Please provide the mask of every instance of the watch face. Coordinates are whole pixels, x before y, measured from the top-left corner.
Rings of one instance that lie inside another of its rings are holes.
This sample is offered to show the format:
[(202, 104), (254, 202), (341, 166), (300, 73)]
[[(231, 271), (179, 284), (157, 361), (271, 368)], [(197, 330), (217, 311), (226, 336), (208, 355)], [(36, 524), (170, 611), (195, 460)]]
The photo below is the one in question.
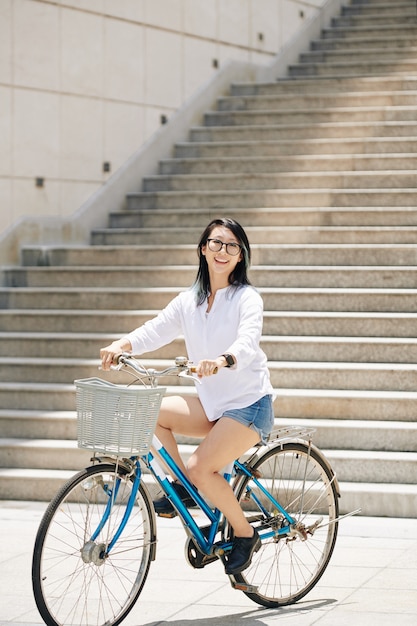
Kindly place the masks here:
[(224, 356), (229, 367), (232, 367), (235, 363), (233, 356), (229, 354), (225, 354), (222, 356)]

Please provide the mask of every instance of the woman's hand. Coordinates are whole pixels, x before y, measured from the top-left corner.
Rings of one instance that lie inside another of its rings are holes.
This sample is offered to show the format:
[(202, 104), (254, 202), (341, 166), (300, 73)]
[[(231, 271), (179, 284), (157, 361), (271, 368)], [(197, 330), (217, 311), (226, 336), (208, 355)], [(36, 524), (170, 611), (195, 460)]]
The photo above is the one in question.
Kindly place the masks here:
[(217, 373), (219, 369), (225, 366), (226, 362), (223, 356), (222, 356), (214, 360), (210, 359), (205, 359), (200, 361), (196, 367), (196, 372), (199, 378), (201, 378), (205, 376), (209, 376), (213, 375)]
[(114, 342), (108, 346), (100, 350), (100, 357), (102, 364), (102, 370), (110, 370), (110, 366), (117, 363), (117, 357), (122, 353), (127, 351), (131, 351), (131, 346), (119, 340)]

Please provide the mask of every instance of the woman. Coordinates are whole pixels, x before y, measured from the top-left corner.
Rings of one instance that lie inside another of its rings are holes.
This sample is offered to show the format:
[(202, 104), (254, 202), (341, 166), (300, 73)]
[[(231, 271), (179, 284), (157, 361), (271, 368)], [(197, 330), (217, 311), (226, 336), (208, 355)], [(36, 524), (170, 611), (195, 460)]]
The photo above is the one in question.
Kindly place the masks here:
[[(237, 574), (248, 567), (254, 554), (261, 546), (258, 534), (247, 521), (230, 486), (219, 472), (260, 440), (266, 441), (273, 424), (272, 392), (266, 357), (259, 345), (262, 330), (263, 304), (261, 297), (250, 284), (247, 274), (250, 262), (250, 247), (245, 231), (235, 220), (225, 218), (212, 220), (203, 233), (198, 246), (199, 267), (195, 283), (190, 290), (180, 293), (156, 318), (100, 351), (103, 369), (108, 369), (120, 352), (130, 351), (137, 355), (157, 349), (183, 334), (189, 359), (194, 362), (202, 384), (197, 386), (198, 397), (167, 396), (163, 400), (156, 430), (156, 434), (178, 465), (194, 484), (225, 516), (233, 528), (235, 538), (226, 567), (226, 574)], [(185, 466), (179, 454), (174, 433), (204, 438)], [(170, 502), (165, 496), (154, 502), (156, 513), (169, 516), (175, 513)], [(175, 488), (187, 507), (195, 504), (180, 483), (174, 482)]]

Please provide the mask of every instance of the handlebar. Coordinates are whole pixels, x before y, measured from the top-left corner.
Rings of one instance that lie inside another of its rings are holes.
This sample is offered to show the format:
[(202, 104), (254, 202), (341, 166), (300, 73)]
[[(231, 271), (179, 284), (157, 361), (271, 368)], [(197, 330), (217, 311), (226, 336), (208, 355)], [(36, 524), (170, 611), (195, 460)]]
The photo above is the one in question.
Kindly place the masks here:
[[(158, 378), (171, 375), (176, 375), (185, 378), (189, 378), (195, 382), (202, 383), (199, 379), (192, 375), (196, 373), (197, 370), (194, 364), (189, 361), (187, 357), (181, 356), (175, 358), (175, 365), (166, 368), (162, 370), (157, 370), (153, 368), (146, 368), (134, 357), (129, 353), (123, 353), (117, 356), (117, 365), (112, 367), (111, 369), (120, 370), (124, 367), (132, 368), (140, 377), (145, 377), (149, 380), (151, 387), (156, 387), (157, 385)], [(217, 369), (214, 373), (217, 373)]]

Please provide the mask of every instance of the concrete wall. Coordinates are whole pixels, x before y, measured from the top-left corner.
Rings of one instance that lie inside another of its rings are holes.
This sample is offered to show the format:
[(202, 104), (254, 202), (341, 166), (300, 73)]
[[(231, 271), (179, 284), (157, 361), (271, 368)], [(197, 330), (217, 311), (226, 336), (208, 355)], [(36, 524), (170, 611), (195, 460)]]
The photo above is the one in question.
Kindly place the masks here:
[[(141, 182), (137, 177), (152, 172), (168, 143), (159, 138), (160, 134), (171, 142), (179, 139), (190, 122), (195, 123), (231, 80), (265, 78), (283, 74), (294, 42), (307, 46), (307, 39), (297, 35), (305, 30), (308, 37), (322, 7), (339, 4), (340, 0), (59, 0), (0, 0), (0, 184), (0, 238), (5, 236), (26, 216), (33, 225), (37, 218), (49, 218), (47, 239), (61, 238), (55, 233), (57, 225), (88, 207), (107, 182), (122, 179), (132, 160), (156, 139), (159, 149), (129, 179)], [(165, 132), (184, 108), (188, 109), (178, 133)], [(0, 259), (3, 263), (7, 248), (4, 243)], [(161, 127), (162, 115), (169, 123)], [(120, 194), (110, 202), (120, 202)], [(109, 172), (104, 172), (104, 164), (108, 164)]]

